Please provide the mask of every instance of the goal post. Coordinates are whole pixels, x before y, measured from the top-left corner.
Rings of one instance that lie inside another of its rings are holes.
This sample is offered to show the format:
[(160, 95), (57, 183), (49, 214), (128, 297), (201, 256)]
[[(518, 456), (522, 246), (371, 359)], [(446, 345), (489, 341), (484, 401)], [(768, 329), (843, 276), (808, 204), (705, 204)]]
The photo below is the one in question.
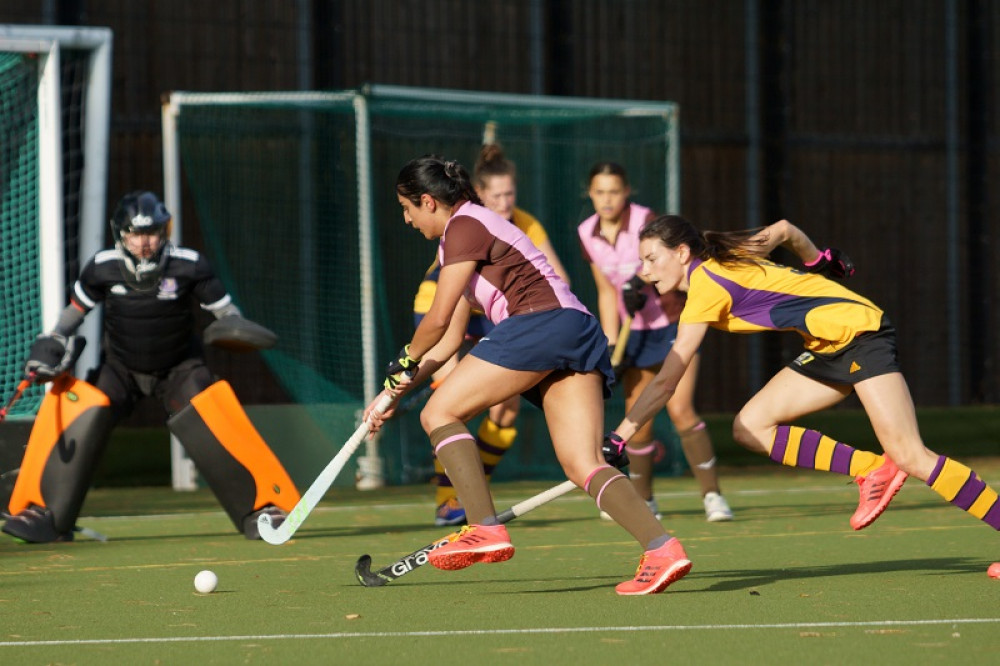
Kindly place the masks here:
[[(574, 228), (591, 210), (586, 194), (586, 174), (596, 161), (616, 161), (627, 168), (636, 199), (661, 213), (680, 211), (679, 108), (670, 102), (534, 96), (366, 84), (357, 90), (310, 92), (170, 93), (163, 106), (165, 197), (176, 220), (197, 215), (207, 254), (225, 284), (248, 316), (278, 332), (280, 344), (261, 354), (284, 391), (307, 413), (320, 413), (320, 406), (343, 406), (346, 421), (378, 391), (381, 365), (413, 333), (413, 296), (435, 253), (435, 245), (405, 230), (393, 189), (398, 170), (412, 158), (432, 153), (459, 160), (470, 172), (484, 139), (492, 137), (518, 167), (518, 205), (540, 219), (584, 302), (594, 303), (595, 289), (588, 267), (581, 260)], [(390, 481), (414, 481), (428, 464), (429, 448), (390, 443), (404, 435), (387, 429), (382, 441)], [(519, 467), (530, 475), (557, 471), (544, 429), (537, 429), (536, 451), (518, 443), (526, 459), (543, 450), (538, 463)], [(194, 209), (181, 212), (181, 203), (191, 201)]]
[[(34, 335), (52, 328), (67, 300), (67, 289), (84, 261), (102, 248), (104, 240), (110, 103), (112, 31), (107, 28), (39, 26), (0, 24), (0, 125), (9, 139), (0, 158), (7, 177), (0, 222), (0, 301), (4, 324), (0, 339), (0, 386), (7, 396), (20, 379), (21, 366)], [(96, 367), (99, 357), (98, 316), (86, 321), (81, 331), (91, 341), (77, 367), (85, 369)], [(13, 416), (32, 417), (40, 402), (42, 390), (34, 389), (12, 409)]]

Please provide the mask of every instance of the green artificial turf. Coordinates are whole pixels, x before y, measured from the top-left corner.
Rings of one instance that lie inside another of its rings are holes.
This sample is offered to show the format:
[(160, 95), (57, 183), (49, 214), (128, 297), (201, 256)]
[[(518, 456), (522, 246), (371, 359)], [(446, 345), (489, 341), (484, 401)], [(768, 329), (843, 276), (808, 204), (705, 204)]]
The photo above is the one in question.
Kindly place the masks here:
[[(178, 494), (166, 488), (98, 488), (89, 495), (80, 524), (109, 535), (107, 543), (80, 538), (72, 544), (28, 545), (0, 537), (0, 664), (439, 664), (456, 662), (538, 664), (854, 664), (874, 660), (881, 666), (922, 663), (992, 664), (1000, 653), (1000, 582), (986, 577), (987, 564), (1000, 558), (997, 532), (947, 503), (918, 481), (910, 480), (887, 511), (872, 527), (856, 533), (846, 524), (857, 502), (857, 487), (845, 477), (768, 465), (751, 468), (722, 468), (723, 488), (737, 516), (733, 523), (707, 524), (691, 478), (658, 479), (656, 488), (665, 526), (681, 539), (695, 565), (691, 573), (660, 596), (625, 598), (616, 596), (613, 585), (632, 576), (641, 549), (617, 525), (600, 520), (591, 500), (578, 490), (515, 521), (509, 526), (518, 553), (509, 562), (444, 573), (426, 565), (382, 588), (360, 587), (352, 571), (358, 555), (369, 553), (376, 569), (445, 533), (431, 525), (433, 489), (423, 485), (364, 492), (335, 488), (288, 543), (277, 547), (238, 536), (207, 490)], [(506, 508), (554, 483), (518, 482), (495, 486), (498, 508)], [(967, 460), (993, 487), (1000, 487), (1000, 458)], [(219, 590), (199, 596), (192, 586), (196, 572), (208, 568), (219, 574)]]

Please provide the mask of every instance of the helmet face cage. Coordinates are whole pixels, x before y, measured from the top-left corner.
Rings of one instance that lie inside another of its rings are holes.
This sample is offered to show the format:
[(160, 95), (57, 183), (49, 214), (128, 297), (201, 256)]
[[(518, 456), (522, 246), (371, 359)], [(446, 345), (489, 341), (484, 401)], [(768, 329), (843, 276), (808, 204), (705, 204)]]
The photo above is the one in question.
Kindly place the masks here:
[[(111, 228), (116, 247), (121, 251), (125, 258), (126, 276), (133, 285), (139, 287), (150, 287), (155, 285), (162, 270), (165, 256), (166, 243), (171, 217), (165, 206), (151, 191), (137, 191), (125, 195), (119, 202), (111, 220)], [(147, 258), (136, 257), (128, 249), (121, 236), (128, 233), (158, 234), (163, 241), (155, 255)]]

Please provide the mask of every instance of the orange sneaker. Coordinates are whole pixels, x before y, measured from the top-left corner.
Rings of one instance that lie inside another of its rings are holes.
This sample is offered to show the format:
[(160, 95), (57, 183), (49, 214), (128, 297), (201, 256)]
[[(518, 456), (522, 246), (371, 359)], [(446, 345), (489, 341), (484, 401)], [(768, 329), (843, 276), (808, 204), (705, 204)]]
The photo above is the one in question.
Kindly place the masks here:
[(428, 553), (428, 562), (438, 569), (449, 570), (463, 569), (476, 563), (490, 563), (506, 561), (514, 555), (514, 548), (510, 542), (508, 532), (503, 525), (488, 526), (480, 525), (467, 525), (458, 533), (450, 537), (450, 543)]
[(899, 490), (909, 475), (898, 468), (889, 457), (885, 455), (885, 462), (881, 466), (865, 475), (858, 476), (855, 480), (859, 487), (860, 495), (858, 508), (850, 520), (850, 524), (853, 529), (858, 530), (865, 528), (881, 515), (893, 497)]
[(693, 566), (678, 539), (672, 537), (666, 544), (654, 550), (645, 551), (642, 556), (633, 580), (624, 582), (616, 586), (616, 592), (620, 595), (645, 595), (659, 593), (688, 573)]

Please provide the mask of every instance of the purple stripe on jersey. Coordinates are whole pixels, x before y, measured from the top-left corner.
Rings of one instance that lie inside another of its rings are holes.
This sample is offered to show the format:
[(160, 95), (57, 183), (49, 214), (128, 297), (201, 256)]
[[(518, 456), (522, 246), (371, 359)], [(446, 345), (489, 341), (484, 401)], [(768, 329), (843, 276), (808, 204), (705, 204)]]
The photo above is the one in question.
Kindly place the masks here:
[(770, 452), (770, 458), (776, 462), (783, 463), (785, 453), (787, 446), (788, 438), (790, 430), (790, 426), (783, 425), (779, 425), (776, 430), (775, 439)]
[(815, 468), (815, 461), (818, 445), (822, 436), (818, 431), (806, 429), (803, 434), (800, 441), (797, 462), (797, 467), (804, 468)]
[(803, 298), (799, 296), (761, 290), (749, 289), (716, 274), (706, 269), (705, 274), (722, 287), (730, 294), (732, 301), (731, 315), (749, 323), (769, 329), (779, 328), (771, 317), (771, 311), (781, 304)]
[(1000, 531), (1000, 500), (994, 502), (992, 506), (983, 518), (983, 521), (995, 529)]
[(926, 485), (930, 487), (935, 483), (942, 470), (945, 463), (947, 459), (945, 455), (941, 455), (938, 460), (932, 472), (926, 481)]
[(970, 478), (966, 480), (961, 489), (952, 501), (952, 503), (965, 510), (969, 509), (986, 487), (986, 484), (978, 478), (974, 472), (970, 472)]
[(846, 475), (850, 475), (850, 467), (851, 459), (855, 450), (851, 447), (842, 443), (838, 442), (835, 445), (830, 467), (830, 471)]

